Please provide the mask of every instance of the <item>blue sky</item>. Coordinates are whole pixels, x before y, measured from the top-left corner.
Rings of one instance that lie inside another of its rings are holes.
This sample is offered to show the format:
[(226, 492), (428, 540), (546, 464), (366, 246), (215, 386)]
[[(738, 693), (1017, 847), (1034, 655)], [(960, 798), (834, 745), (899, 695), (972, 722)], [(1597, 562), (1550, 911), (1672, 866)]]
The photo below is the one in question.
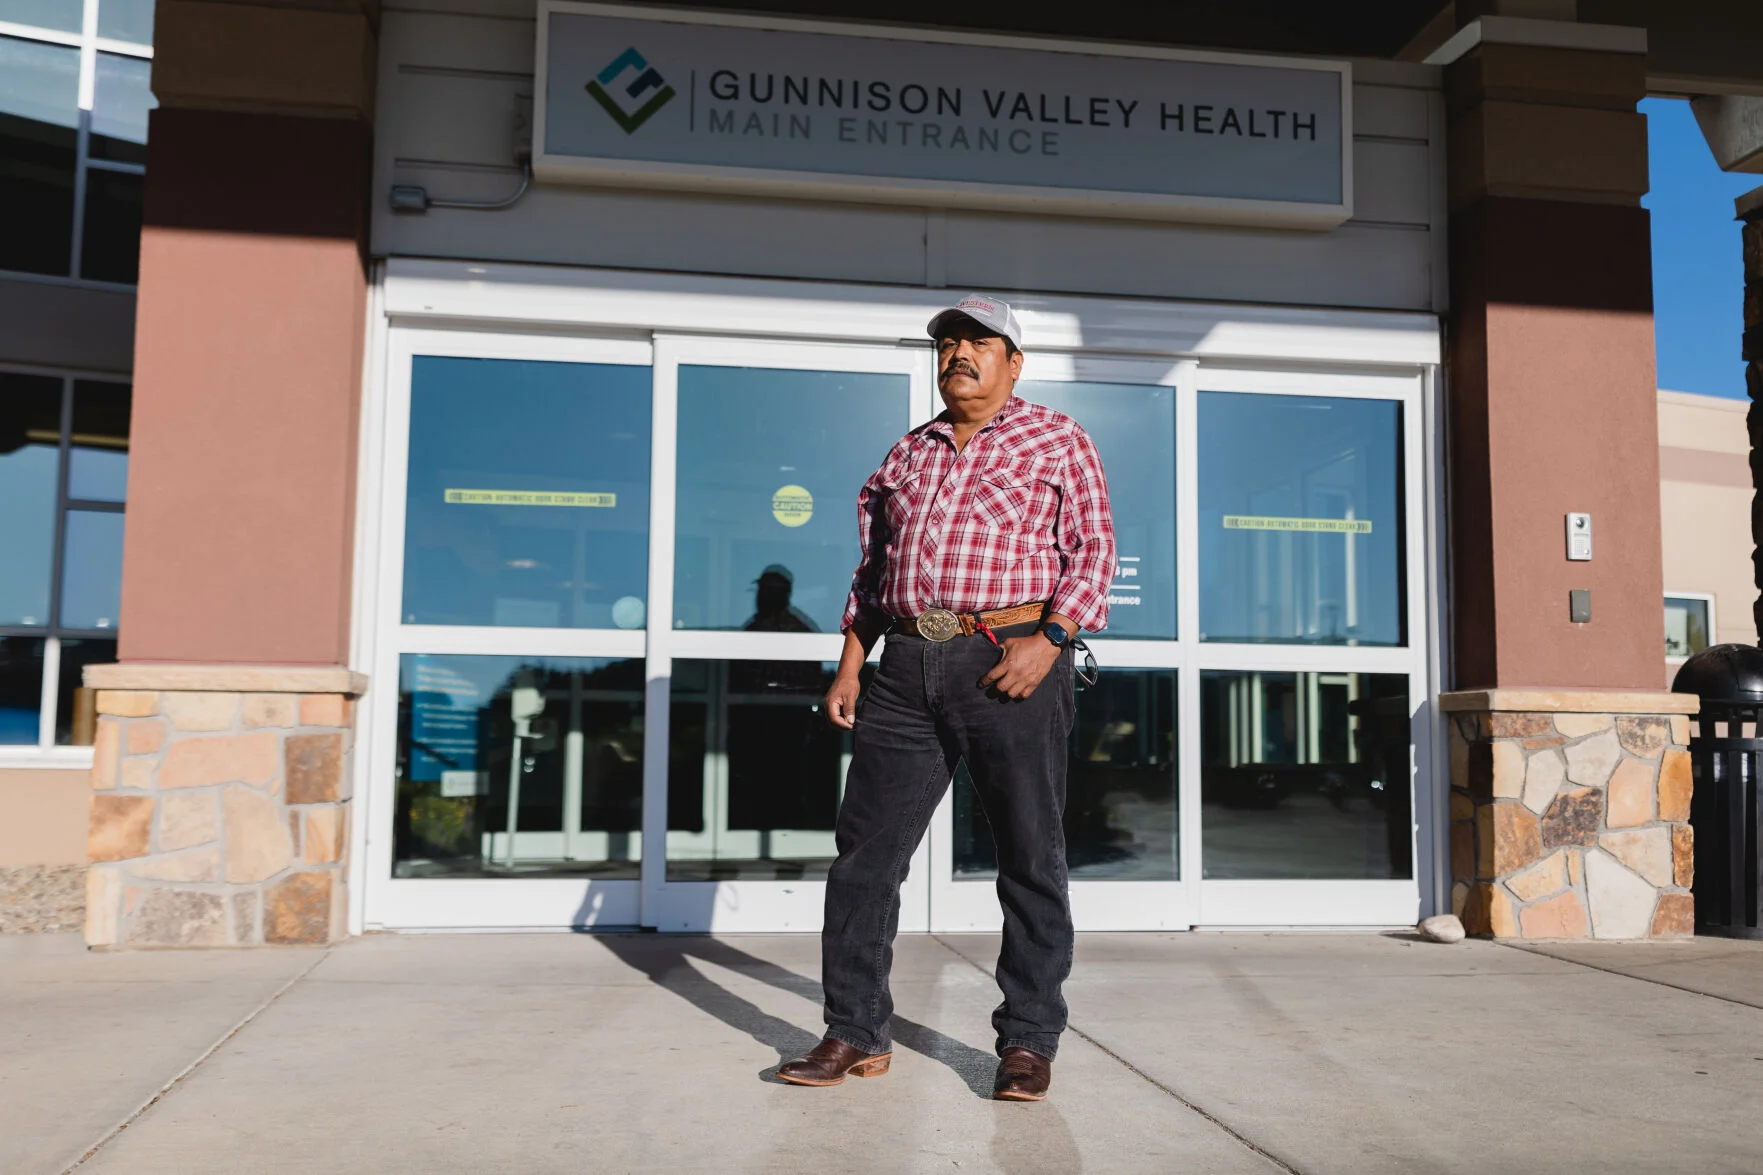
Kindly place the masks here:
[(1685, 100), (1645, 99), (1639, 107), (1648, 117), (1651, 192), (1642, 201), (1651, 212), (1658, 385), (1664, 389), (1744, 398), (1745, 390), (1740, 348), (1743, 280), (1739, 223), (1734, 220), (1734, 198), (1763, 184), (1763, 175), (1724, 173), (1718, 169)]

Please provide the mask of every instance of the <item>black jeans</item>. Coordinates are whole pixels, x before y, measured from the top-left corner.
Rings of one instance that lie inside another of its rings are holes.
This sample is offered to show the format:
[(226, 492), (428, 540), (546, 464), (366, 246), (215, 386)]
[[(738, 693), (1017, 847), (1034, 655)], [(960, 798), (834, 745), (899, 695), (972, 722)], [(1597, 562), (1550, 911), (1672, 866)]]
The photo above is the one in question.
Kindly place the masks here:
[[(976, 684), (1001, 654), (984, 636), (956, 637), (942, 644), (899, 633), (889, 634), (879, 667), (858, 710), (853, 754), (837, 824), (838, 857), (828, 874), (823, 942), (826, 1034), (870, 1054), (891, 1048), (889, 978), (899, 914), (901, 881), (959, 760), (965, 759), (996, 841), (999, 861), (997, 891), (1004, 917), (1002, 946), (995, 974), (1004, 999), (992, 1016), (999, 1050), (1020, 1046), (1052, 1059), (1068, 1018), (1061, 988), (1071, 969), (1073, 942), (1063, 824), (1066, 796), (1067, 740), (1074, 714), (1072, 653), (1062, 652), (1033, 696), (1016, 702)], [(1001, 637), (1033, 632), (1033, 625), (1000, 630)]]

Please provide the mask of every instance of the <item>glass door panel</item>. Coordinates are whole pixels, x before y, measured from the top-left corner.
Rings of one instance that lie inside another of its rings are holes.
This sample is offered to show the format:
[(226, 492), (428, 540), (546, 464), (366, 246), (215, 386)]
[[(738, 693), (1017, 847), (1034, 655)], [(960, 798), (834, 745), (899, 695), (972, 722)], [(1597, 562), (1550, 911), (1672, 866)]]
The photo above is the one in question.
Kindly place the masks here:
[[(1067, 802), (1064, 823), (1067, 862), (1073, 884), (1089, 881), (1175, 881), (1179, 876), (1179, 831), (1177, 814), (1175, 670), (1113, 670), (1097, 686), (1081, 691), (1069, 748)], [(954, 795), (953, 872), (959, 882), (993, 882), (998, 874), (995, 844), (975, 789), (963, 768), (957, 770)]]
[(1164, 386), (1024, 379), (1016, 389), (1023, 398), (1070, 415), (1084, 427), (1096, 445), (1108, 481), (1120, 566), (1110, 594), (1109, 638), (1174, 639), (1177, 635), (1176, 547), (1176, 388)]
[(605, 879), (637, 879), (641, 829), (643, 664), (641, 660), (428, 654), (405, 654), (400, 661), (398, 799), (394, 828), (394, 877), (515, 877), (589, 875)]
[(910, 381), (907, 374), (680, 364), (678, 376), (678, 457), (674, 613), (675, 629), (837, 633), (858, 556), (855, 505), (858, 489), (910, 424)]
[(1201, 675), (1203, 876), (1210, 879), (1406, 879), (1412, 877), (1409, 771), (1410, 711), (1407, 675), (1205, 670)]
[(1191, 674), (1198, 788), (1199, 916), (1209, 925), (1327, 925), (1412, 924), (1417, 911), (1416, 762), (1424, 764), (1425, 651), (1412, 646), (1410, 617), (1425, 614), (1409, 569), (1421, 566), (1418, 530), (1410, 519), (1419, 449), (1419, 380), (1394, 376), (1201, 370), (1196, 398), (1195, 575), (1198, 642)]
[(836, 662), (676, 659), (673, 664), (668, 792), (667, 877), (669, 881), (823, 880), (836, 854), (833, 831), (851, 754), (851, 734), (827, 723), (821, 703), (834, 678)]
[(1407, 547), (1402, 506), (1402, 404), (1398, 401), (1202, 391), (1198, 396), (1200, 639), (1204, 641), (1396, 646), (1405, 642), (1404, 558)]
[[(1181, 864), (1182, 823), (1179, 781), (1177, 670), (1115, 667), (1105, 670), (1097, 686), (1078, 691), (1076, 717), (1068, 744), (1067, 797), (1064, 825), (1073, 911), (1079, 929), (1184, 928), (1191, 923)], [(981, 803), (964, 767), (958, 768), (950, 795), (932, 826), (932, 865), (937, 882), (932, 895), (932, 929), (952, 931), (998, 929), (1002, 918), (994, 887), (997, 875), (996, 847)]]
[[(671, 568), (655, 568), (670, 596), (671, 628), (651, 634), (651, 741), (649, 835), (658, 857), (645, 872), (646, 906), (661, 929), (818, 929), (827, 870), (835, 856), (834, 826), (851, 752), (851, 736), (828, 725), (822, 705), (842, 643), (839, 627), (859, 552), (856, 535), (856, 494), (890, 448), (924, 414), (930, 350), (692, 339), (658, 344), (661, 386), (672, 371), (677, 413), (672, 444)], [(920, 873), (902, 924), (924, 928), (926, 901)], [(666, 740), (653, 726), (658, 704), (666, 706)]]
[(652, 409), (650, 346), (631, 342), (399, 329), (389, 347), (380, 532), (365, 541), (381, 558), (368, 572), (380, 617), (369, 662), (375, 683), (363, 711), (370, 747), (367, 924), (391, 927), (635, 925), (639, 920), (647, 672), (645, 649)]
[(402, 623), (423, 624), (639, 629), (644, 625), (649, 505), (650, 369), (638, 366), (418, 355), (412, 361)]

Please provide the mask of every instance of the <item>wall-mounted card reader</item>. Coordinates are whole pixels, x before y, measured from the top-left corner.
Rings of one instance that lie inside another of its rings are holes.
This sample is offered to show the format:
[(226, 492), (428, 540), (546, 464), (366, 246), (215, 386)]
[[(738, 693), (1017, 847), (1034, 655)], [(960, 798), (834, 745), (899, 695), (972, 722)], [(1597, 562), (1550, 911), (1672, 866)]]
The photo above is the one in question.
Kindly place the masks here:
[(1570, 512), (1565, 515), (1567, 547), (1567, 560), (1572, 561), (1589, 561), (1593, 558), (1592, 537), (1592, 522), (1590, 513)]

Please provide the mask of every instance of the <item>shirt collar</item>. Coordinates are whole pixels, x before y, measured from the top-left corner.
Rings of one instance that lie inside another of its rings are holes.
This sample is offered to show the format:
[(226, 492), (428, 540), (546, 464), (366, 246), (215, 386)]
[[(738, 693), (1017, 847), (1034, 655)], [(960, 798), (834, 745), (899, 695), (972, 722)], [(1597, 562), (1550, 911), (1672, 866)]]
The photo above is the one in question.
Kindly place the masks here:
[[(985, 433), (1006, 424), (1019, 409), (1021, 401), (1013, 391), (994, 417), (978, 430), (976, 435)], [(953, 426), (947, 408), (934, 418), (926, 428), (926, 432), (941, 436), (953, 443)]]

